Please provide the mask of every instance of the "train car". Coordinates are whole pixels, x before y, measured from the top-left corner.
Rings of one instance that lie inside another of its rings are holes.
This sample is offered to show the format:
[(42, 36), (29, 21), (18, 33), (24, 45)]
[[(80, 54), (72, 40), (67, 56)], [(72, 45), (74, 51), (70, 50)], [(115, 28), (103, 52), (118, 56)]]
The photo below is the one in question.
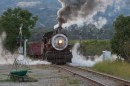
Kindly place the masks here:
[(43, 44), (40, 42), (29, 42), (28, 45), (28, 52), (29, 56), (36, 58), (43, 58)]
[(44, 34), (43, 39), (43, 43), (44, 47), (43, 50), (43, 54), (47, 59), (48, 61), (54, 64), (65, 64), (71, 62), (72, 56), (72, 54), (70, 50), (70, 45), (68, 43), (68, 38), (65, 33), (63, 33), (60, 31), (58, 31), (59, 29), (52, 31)]

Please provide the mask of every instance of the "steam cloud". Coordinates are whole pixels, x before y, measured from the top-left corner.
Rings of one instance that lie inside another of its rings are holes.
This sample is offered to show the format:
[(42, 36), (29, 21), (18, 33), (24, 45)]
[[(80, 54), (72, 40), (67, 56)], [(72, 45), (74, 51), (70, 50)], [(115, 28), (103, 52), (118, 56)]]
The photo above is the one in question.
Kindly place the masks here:
[(60, 0), (58, 1), (62, 4), (62, 8), (58, 11), (58, 18), (59, 24), (57, 25), (61, 26), (64, 22), (64, 26), (68, 26), (74, 24), (83, 25), (80, 23), (84, 23), (88, 24), (91, 23), (98, 27), (99, 28), (100, 28), (106, 24), (107, 22), (107, 20), (105, 18), (101, 17), (100, 16), (98, 20), (94, 20), (93, 17), (99, 12), (105, 12), (107, 7), (110, 5), (114, 5), (117, 10), (118, 7), (118, 11), (121, 6), (122, 5), (120, 5), (122, 1), (120, 0)]
[(99, 57), (95, 56), (95, 60), (93, 61), (89, 59), (87, 60), (85, 56), (81, 55), (78, 51), (78, 49), (80, 46), (80, 44), (78, 43), (76, 43), (73, 48), (72, 51), (73, 58), (72, 59), (72, 63), (70, 63), (70, 65), (75, 66), (84, 66), (91, 67), (95, 65), (96, 63), (101, 62), (103, 61), (103, 57), (101, 56)]
[[(79, 42), (78, 44), (77, 42), (72, 49), (72, 53), (73, 57), (72, 59), (72, 63), (69, 63), (69, 65), (76, 66), (83, 66), (92, 67), (98, 63), (103, 61), (104, 60), (103, 57), (104, 59), (103, 54), (100, 56), (94, 56), (94, 60), (91, 60), (91, 58), (87, 59), (86, 57), (79, 53), (78, 49), (80, 46)], [(106, 59), (107, 60), (111, 61), (112, 62), (116, 60), (117, 59), (117, 55), (112, 55), (111, 57)]]
[(6, 37), (6, 33), (4, 31), (0, 36), (0, 65), (7, 64), (13, 64), (14, 59), (12, 58), (18, 56), (16, 55), (17, 54), (13, 55), (7, 51), (3, 48), (3, 44), (2, 44), (4, 40)]
[(31, 60), (30, 58), (26, 58), (22, 55), (17, 54), (13, 54), (13, 55), (8, 51), (3, 48), (3, 44), (2, 44), (5, 38), (6, 38), (6, 34), (4, 31), (1, 36), (0, 34), (0, 65), (6, 65), (13, 64), (16, 57), (16, 60), (18, 64), (29, 65), (33, 65), (46, 64), (50, 64), (50, 63), (46, 61), (36, 60)]

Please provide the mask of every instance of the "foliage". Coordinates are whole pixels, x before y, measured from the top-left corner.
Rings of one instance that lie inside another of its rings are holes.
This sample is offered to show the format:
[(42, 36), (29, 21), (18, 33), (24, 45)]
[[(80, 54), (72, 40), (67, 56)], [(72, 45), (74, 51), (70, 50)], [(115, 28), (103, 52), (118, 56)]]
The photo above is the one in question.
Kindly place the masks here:
[(130, 62), (130, 16), (126, 16), (126, 17), (122, 15), (121, 15), (118, 17), (117, 18), (113, 25), (116, 32), (114, 35), (114, 36), (111, 41), (111, 45), (112, 51), (118, 55), (119, 56), (123, 57), (125, 60)]
[(113, 62), (107, 61), (103, 62), (102, 62), (95, 65), (92, 69), (94, 69), (96, 71), (105, 73), (113, 75), (119, 77), (130, 80), (130, 68), (129, 70), (130, 64), (126, 62), (116, 61)]
[(43, 38), (43, 35), (47, 32), (53, 31), (53, 28), (35, 28), (31, 30), (30, 29), (31, 35), (31, 36), (29, 40), (30, 41), (37, 41), (41, 42)]
[[(106, 50), (111, 51), (110, 42), (109, 40), (85, 40), (81, 43), (82, 47), (81, 46), (80, 50), (83, 55), (92, 56), (97, 55), (101, 55), (102, 53), (102, 51)], [(72, 41), (69, 43), (73, 44), (77, 42), (76, 40)]]
[(20, 24), (23, 24), (23, 28), (22, 31), (24, 36), (28, 38), (30, 35), (29, 29), (33, 28), (35, 26), (36, 22), (38, 19), (38, 17), (37, 16), (33, 16), (32, 13), (29, 12), (29, 11), (21, 9), (22, 8), (15, 8), (13, 9), (9, 9), (2, 14), (0, 18), (0, 31), (2, 31), (0, 32), (5, 31), (7, 36), (4, 42), (4, 46), (5, 48), (13, 53), (17, 47), (16, 44), (17, 46), (16, 38), (19, 34), (19, 30)]
[(98, 39), (104, 40), (105, 39), (111, 39), (114, 33), (114, 29), (113, 28), (105, 27), (104, 27), (100, 29), (96, 28), (96, 26), (91, 24), (87, 24), (89, 25), (84, 25), (83, 27), (79, 27), (76, 25), (72, 25), (69, 27), (68, 28), (68, 32), (67, 30), (68, 34), (68, 37), (73, 40), (77, 40), (80, 39), (80, 35), (81, 36), (83, 40), (95, 39), (99, 40)]

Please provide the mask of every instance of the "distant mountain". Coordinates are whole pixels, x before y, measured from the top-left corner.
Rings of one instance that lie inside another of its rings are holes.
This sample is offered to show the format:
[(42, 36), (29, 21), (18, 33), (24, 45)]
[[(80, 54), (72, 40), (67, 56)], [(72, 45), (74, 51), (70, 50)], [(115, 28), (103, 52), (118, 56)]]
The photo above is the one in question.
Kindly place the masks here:
[[(57, 11), (60, 9), (61, 5), (58, 1), (59, 0), (1, 0), (0, 7), (0, 14), (4, 13), (2, 12), (4, 11), (8, 9), (8, 8), (21, 7), (24, 9), (26, 9), (33, 13), (34, 15), (38, 15), (39, 17), (39, 19), (37, 23), (37, 27), (46, 27), (53, 28), (53, 27), (57, 22), (56, 17), (57, 19)], [(107, 21), (107, 25), (105, 25), (105, 27), (109, 27), (109, 26), (111, 27), (113, 22), (118, 15), (122, 14), (126, 15), (130, 15), (130, 6), (128, 3), (128, 6), (125, 6), (121, 8), (120, 9), (119, 11), (115, 12), (114, 6), (108, 6), (108, 7), (105, 13), (100, 13), (102, 12), (96, 13), (98, 14), (94, 17), (97, 18), (100, 16), (102, 16), (106, 18), (108, 22)], [(123, 1), (127, 1), (129, 0), (125, 0)]]
[[(108, 6), (105, 12), (106, 13), (98, 13), (96, 14), (98, 15), (94, 16), (98, 18), (100, 16), (105, 17), (107, 20), (107, 24), (103, 27), (108, 27), (106, 28), (112, 27), (113, 21), (115, 21), (117, 17), (118, 16), (122, 14), (126, 16), (130, 16), (130, 2), (129, 5), (125, 6), (122, 7), (116, 10), (114, 7), (115, 6)], [(124, 0), (126, 1), (128, 0)]]
[(2, 2), (1, 0), (0, 7), (0, 14), (1, 14), (6, 10), (9, 8), (13, 8), (18, 7), (18, 6), (24, 8), (22, 9), (26, 9), (33, 13), (34, 15), (38, 15), (39, 17), (38, 24), (37, 22), (37, 27), (53, 27), (57, 22), (56, 17), (57, 19), (57, 11), (60, 9), (61, 5), (58, 1), (59, 0), (3, 0)]

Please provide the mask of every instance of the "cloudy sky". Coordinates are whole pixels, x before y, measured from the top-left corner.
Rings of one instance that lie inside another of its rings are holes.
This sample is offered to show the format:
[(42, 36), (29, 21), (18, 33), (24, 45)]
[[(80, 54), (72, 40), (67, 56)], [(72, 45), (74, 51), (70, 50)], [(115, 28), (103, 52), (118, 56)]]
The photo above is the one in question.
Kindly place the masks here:
[(99, 18), (95, 20), (94, 17), (96, 15), (100, 12), (101, 13), (105, 14), (105, 13), (108, 8), (109, 7), (113, 7), (113, 9), (109, 12), (109, 16), (113, 16), (112, 15), (117, 13), (124, 9), (125, 8), (130, 9), (129, 7), (130, 1), (128, 0), (58, 0), (61, 2), (62, 6), (63, 7), (59, 10), (58, 15), (59, 17), (63, 17), (66, 22), (66, 23), (63, 25), (68, 26), (72, 24), (78, 24), (79, 26), (83, 25), (83, 23), (89, 24), (91, 23), (95, 25), (96, 27), (101, 28), (109, 21), (104, 17), (102, 16), (97, 17)]
[[(79, 6), (83, 9), (78, 9), (77, 12), (78, 17), (73, 15), (73, 16), (72, 20), (68, 20), (66, 24), (66, 25), (71, 24), (78, 24), (82, 26), (84, 22), (87, 24), (92, 23), (98, 27), (99, 28), (100, 28), (106, 24), (107, 24), (109, 20), (108, 19), (106, 16), (111, 17), (116, 16), (120, 14), (130, 15), (130, 0), (1, 0), (0, 7), (1, 5), (0, 12), (1, 13), (7, 9), (11, 7), (13, 8), (16, 7), (22, 7), (22, 8), (31, 10), (32, 13), (37, 15), (40, 16), (41, 21), (41, 22), (44, 26), (44, 22), (46, 22), (41, 20), (43, 20), (42, 17), (47, 18), (52, 18), (52, 16), (54, 16), (56, 17), (58, 11), (61, 7), (62, 5), (62, 9), (67, 5), (72, 6), (72, 7), (76, 5), (78, 1), (85, 2), (82, 4), (80, 4), (84, 6)], [(93, 1), (97, 3), (96, 5), (91, 11), (90, 10), (85, 8), (89, 4), (85, 3), (88, 1)], [(45, 11), (44, 13), (42, 11), (46, 9), (46, 8), (51, 9), (48, 11)], [(45, 14), (46, 13), (46, 15), (41, 16), (43, 14)], [(81, 14), (86, 16), (80, 16)], [(99, 16), (95, 18), (96, 15), (98, 15)], [(48, 19), (48, 23), (50, 20), (52, 19)], [(57, 9), (55, 10), (51, 10), (52, 9)], [(88, 10), (91, 12), (88, 13)], [(101, 13), (100, 14), (100, 15), (97, 14)], [(54, 18), (55, 20), (57, 19), (55, 18)], [(102, 16), (103, 15), (105, 16)], [(54, 23), (53, 24), (54, 26)], [(46, 24), (45, 25), (46, 27)]]

